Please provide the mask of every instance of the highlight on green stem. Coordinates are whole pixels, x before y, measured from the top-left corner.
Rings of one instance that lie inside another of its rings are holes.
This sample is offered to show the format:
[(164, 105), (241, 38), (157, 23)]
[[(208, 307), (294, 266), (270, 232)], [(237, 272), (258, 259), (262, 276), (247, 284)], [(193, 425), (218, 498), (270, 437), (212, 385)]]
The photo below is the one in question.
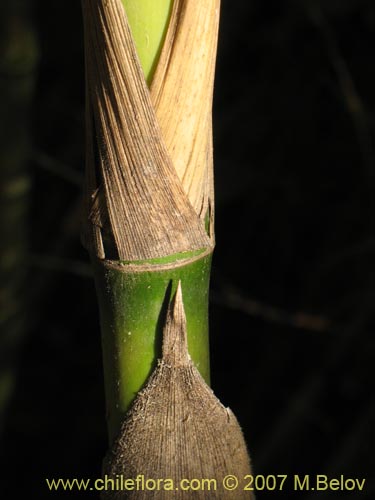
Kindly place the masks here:
[(151, 81), (162, 47), (169, 22), (173, 3), (173, 0), (121, 0), (124, 6), (139, 60), (143, 70), (147, 82)]

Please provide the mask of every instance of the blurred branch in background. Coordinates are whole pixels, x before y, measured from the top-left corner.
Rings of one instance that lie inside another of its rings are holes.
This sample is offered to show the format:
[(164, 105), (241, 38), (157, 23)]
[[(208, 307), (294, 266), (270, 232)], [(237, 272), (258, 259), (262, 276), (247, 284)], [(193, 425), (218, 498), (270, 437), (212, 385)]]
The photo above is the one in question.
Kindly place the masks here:
[[(279, 307), (274, 306), (258, 300), (252, 297), (247, 297), (245, 292), (238, 289), (230, 283), (224, 283), (218, 288), (214, 286), (210, 293), (210, 302), (223, 307), (239, 311), (254, 318), (258, 318), (267, 323), (320, 333), (330, 333), (338, 331), (338, 327), (332, 323), (330, 319), (316, 314), (311, 314), (303, 311), (291, 312)], [(31, 254), (29, 260), (31, 268), (37, 271), (46, 270), (53, 272), (71, 274), (83, 279), (93, 279), (93, 274), (90, 265), (86, 262), (67, 258), (57, 255), (35, 254)]]
[(273, 306), (253, 298), (248, 297), (235, 287), (228, 284), (218, 291), (214, 289), (211, 293), (210, 297), (213, 303), (236, 310), (256, 318), (259, 318), (266, 322), (289, 327), (308, 330), (316, 332), (330, 332), (334, 329), (331, 321), (327, 318), (319, 315), (315, 315), (300, 311), (296, 312), (289, 312), (282, 308)]
[(373, 179), (375, 161), (374, 146), (368, 118), (368, 114), (345, 59), (342, 54), (338, 44), (333, 30), (326, 16), (317, 2), (308, 1), (303, 3), (306, 9), (306, 12), (310, 20), (318, 30), (324, 41), (327, 49), (327, 52), (336, 75), (345, 104), (353, 122), (361, 152), (364, 165), (370, 178)]
[(60, 162), (54, 158), (45, 153), (41, 151), (34, 154), (34, 161), (36, 166), (66, 181), (71, 184), (77, 186), (81, 190), (83, 182), (83, 174), (79, 172), (75, 169), (65, 164)]
[(30, 116), (35, 84), (38, 55), (38, 47), (31, 14), (31, 2), (26, 0), (2, 0), (0, 7), (0, 188), (0, 377), (0, 432), (3, 428), (6, 409), (13, 390), (18, 353), (28, 327), (25, 306), (25, 292), (30, 285), (27, 281), (28, 228), (29, 196), (31, 183), (29, 165), (32, 141), (31, 136)]

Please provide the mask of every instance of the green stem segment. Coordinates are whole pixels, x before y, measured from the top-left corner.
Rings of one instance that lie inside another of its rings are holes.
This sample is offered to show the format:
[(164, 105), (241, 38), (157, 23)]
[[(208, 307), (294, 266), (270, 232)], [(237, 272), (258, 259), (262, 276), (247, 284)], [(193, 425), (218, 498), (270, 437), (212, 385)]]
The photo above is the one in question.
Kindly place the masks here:
[(210, 273), (211, 253), (206, 253), (201, 256), (180, 260), (167, 264), (110, 265), (99, 261), (95, 261), (95, 274), (101, 314), (105, 383), (107, 404), (107, 414), (110, 442), (116, 437), (125, 413), (137, 393), (141, 389), (161, 355), (162, 329), (164, 325), (166, 308), (180, 279), (187, 321), (188, 346), (191, 357), (204, 378), (209, 383), (208, 300), (209, 278)]
[(137, 53), (147, 81), (150, 84), (159, 57), (167, 29), (173, 4), (173, 0), (122, 0), (127, 16), (137, 50)]

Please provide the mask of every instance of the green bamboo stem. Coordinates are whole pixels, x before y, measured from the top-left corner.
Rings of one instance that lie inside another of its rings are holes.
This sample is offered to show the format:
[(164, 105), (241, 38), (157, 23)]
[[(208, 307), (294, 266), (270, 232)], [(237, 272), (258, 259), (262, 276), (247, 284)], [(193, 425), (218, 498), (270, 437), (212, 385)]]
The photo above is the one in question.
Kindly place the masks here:
[(173, 4), (173, 0), (122, 0), (131, 29), (134, 41), (137, 49), (137, 53), (147, 81), (150, 84), (157, 63), (165, 36)]
[[(174, 4), (171, 25), (151, 89), (147, 85), (138, 58), (145, 64), (145, 55), (137, 56), (134, 35), (144, 41), (144, 31), (136, 24), (149, 21), (152, 13), (129, 23), (123, 6), (150, 6), (156, 1), (104, 0), (83, 0), (85, 19), (87, 94), (87, 144), (86, 217), (82, 238), (90, 253), (93, 264), (100, 310), (107, 412), (110, 448), (103, 465), (103, 472), (107, 478), (130, 477), (138, 475), (181, 478), (189, 474), (195, 477), (217, 477), (219, 482), (230, 470), (245, 478), (251, 470), (243, 435), (235, 417), (214, 395), (209, 386), (208, 296), (211, 258), (214, 245), (213, 220), (211, 107), (219, 0), (180, 1)], [(127, 492), (104, 491), (102, 498), (108, 500), (128, 498)], [(233, 498), (248, 500), (252, 494), (234, 491)], [(154, 68), (159, 47), (155, 47), (154, 58), (148, 68)], [(185, 496), (182, 490), (173, 494), (178, 500)], [(190, 127), (185, 118), (195, 117)], [(134, 498), (143, 498), (143, 494), (134, 492)], [(183, 163), (182, 172), (175, 166)], [(148, 82), (152, 78), (146, 68)]]
[(117, 266), (112, 266), (96, 260), (95, 271), (98, 297), (100, 306), (107, 409), (108, 430), (111, 444), (118, 433), (123, 417), (137, 393), (142, 387), (155, 366), (156, 361), (161, 355), (162, 329), (164, 325), (166, 308), (175, 291), (178, 281), (181, 280), (187, 320), (187, 331), (189, 352), (195, 364), (207, 382), (209, 382), (208, 303), (208, 293), (211, 257), (211, 252), (192, 259), (188, 262), (176, 260), (167, 264), (152, 264), (147, 266), (130, 264), (122, 269)]
[[(186, 310), (188, 347), (191, 358), (205, 380), (209, 383), (208, 300), (210, 266), (213, 244), (212, 227), (208, 236), (205, 230), (204, 222), (194, 210), (181, 186), (177, 177), (171, 174), (152, 113), (148, 112), (148, 91), (134, 56), (134, 45), (129, 46), (129, 33), (126, 18), (122, 20), (126, 41), (120, 59), (112, 50), (108, 25), (101, 21), (106, 14), (116, 31), (123, 12), (117, 1), (94, 4), (83, 0), (86, 16), (86, 48), (88, 83), (88, 95), (93, 99), (88, 104), (88, 208), (84, 240), (90, 252), (93, 264), (100, 310), (108, 428), (111, 445), (118, 433), (125, 414), (139, 391), (145, 384), (160, 355), (161, 338), (167, 306), (180, 280)], [(151, 2), (123, 0), (133, 37), (136, 31), (142, 40), (142, 33), (148, 32), (152, 15), (145, 16), (146, 32), (139, 29), (140, 15)], [(145, 66), (145, 60), (152, 61), (149, 69), (155, 66), (167, 25), (155, 17), (160, 30), (153, 51), (148, 44), (138, 56), (149, 81), (151, 74)], [(122, 75), (114, 70), (125, 58), (124, 67), (130, 68), (125, 92), (121, 86)], [(89, 139), (96, 136), (99, 140), (95, 146), (102, 159), (94, 170), (95, 154)], [(136, 30), (132, 23), (129, 9), (136, 5), (140, 7)], [(152, 5), (168, 6), (168, 16), (172, 3), (160, 0)], [(101, 93), (104, 87), (111, 98), (107, 102)], [(108, 47), (105, 59), (97, 51)], [(127, 114), (126, 121), (120, 122), (124, 108)], [(118, 208), (125, 205), (126, 218)], [(121, 181), (126, 178), (124, 192)], [(121, 96), (125, 100), (120, 103), (116, 100)], [(112, 168), (101, 169), (104, 163)], [(114, 186), (115, 195), (107, 186)], [(120, 33), (116, 32), (118, 39), (123, 41)], [(135, 183), (134, 193), (129, 191)]]

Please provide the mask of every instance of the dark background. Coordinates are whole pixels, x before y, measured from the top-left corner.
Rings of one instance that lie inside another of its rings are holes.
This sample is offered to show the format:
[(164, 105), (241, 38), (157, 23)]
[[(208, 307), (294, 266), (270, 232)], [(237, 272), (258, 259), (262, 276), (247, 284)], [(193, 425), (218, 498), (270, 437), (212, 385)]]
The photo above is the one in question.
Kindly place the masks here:
[[(210, 314), (213, 388), (218, 397), (235, 412), (245, 432), (256, 474), (325, 474), (331, 477), (367, 478), (364, 492), (293, 492), (289, 478), (282, 492), (258, 492), (257, 499), (375, 499), (372, 407), (374, 350), (374, 213), (375, 3), (371, 0), (271, 0), (223, 1), (214, 108), (217, 243), (213, 268)], [(1, 282), (0, 393), (2, 498), (54, 499), (90, 497), (89, 493), (48, 492), (44, 478), (98, 477), (106, 447), (106, 435), (98, 311), (87, 256), (79, 241), (81, 183), (84, 161), (84, 83), (81, 10), (79, 1), (3, 0), (0, 9), (0, 163)]]

